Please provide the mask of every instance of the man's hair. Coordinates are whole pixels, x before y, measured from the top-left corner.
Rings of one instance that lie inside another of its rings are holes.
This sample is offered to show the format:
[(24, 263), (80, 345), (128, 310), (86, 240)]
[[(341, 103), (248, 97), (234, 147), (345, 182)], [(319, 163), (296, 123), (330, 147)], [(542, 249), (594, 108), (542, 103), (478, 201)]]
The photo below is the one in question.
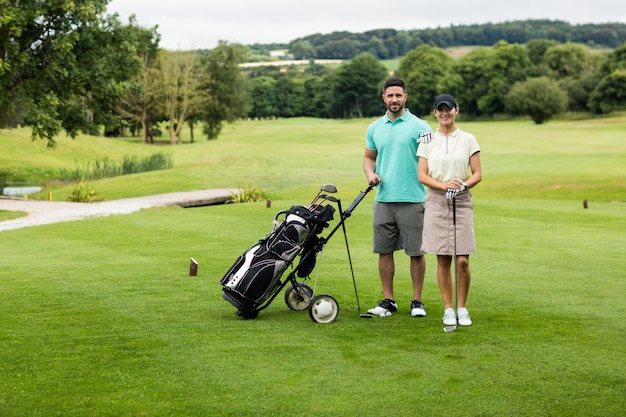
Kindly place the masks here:
[(387, 80), (386, 80), (383, 86), (383, 93), (385, 92), (388, 87), (401, 87), (405, 93), (406, 91), (406, 85), (405, 83), (402, 79), (398, 78), (391, 78)]

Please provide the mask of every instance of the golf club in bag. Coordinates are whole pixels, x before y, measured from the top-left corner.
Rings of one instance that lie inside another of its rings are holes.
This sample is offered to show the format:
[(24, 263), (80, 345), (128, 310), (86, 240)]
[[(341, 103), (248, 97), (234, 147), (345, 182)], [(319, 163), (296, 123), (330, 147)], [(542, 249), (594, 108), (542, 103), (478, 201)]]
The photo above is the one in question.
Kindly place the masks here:
[[(291, 310), (303, 310), (308, 309), (310, 318), (317, 323), (326, 323), (334, 321), (338, 317), (339, 307), (335, 298), (327, 294), (315, 295), (313, 289), (304, 282), (299, 282), (297, 278), (308, 279), (315, 267), (317, 255), (339, 228), (343, 229), (360, 317), (372, 317), (361, 313), (348, 244), (345, 223), (357, 206), (375, 185), (370, 185), (366, 190), (361, 192), (346, 210), (342, 212), (341, 201), (330, 194), (336, 193), (336, 187), (331, 184), (326, 184), (321, 187), (320, 191), (308, 206), (293, 206), (288, 210), (279, 211), (274, 218), (274, 229), (240, 256), (220, 281), (223, 291), (223, 298), (238, 308), (237, 315), (245, 319), (255, 319), (260, 311), (268, 307), (284, 287), (290, 284), (285, 291), (285, 302)], [(340, 213), (340, 219), (325, 237), (321, 235), (334, 218), (335, 208), (331, 203), (336, 205)], [(283, 280), (282, 277), (287, 268), (293, 265), (297, 257), (297, 264)]]

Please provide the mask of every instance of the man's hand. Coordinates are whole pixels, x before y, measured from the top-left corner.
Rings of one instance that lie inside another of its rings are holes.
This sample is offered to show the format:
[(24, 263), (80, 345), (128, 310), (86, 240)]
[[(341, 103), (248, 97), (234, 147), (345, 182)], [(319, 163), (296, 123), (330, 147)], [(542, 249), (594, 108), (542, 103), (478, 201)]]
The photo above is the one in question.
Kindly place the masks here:
[(433, 133), (432, 131), (428, 131), (426, 132), (422, 132), (419, 137), (418, 141), (423, 144), (428, 144), (433, 138)]

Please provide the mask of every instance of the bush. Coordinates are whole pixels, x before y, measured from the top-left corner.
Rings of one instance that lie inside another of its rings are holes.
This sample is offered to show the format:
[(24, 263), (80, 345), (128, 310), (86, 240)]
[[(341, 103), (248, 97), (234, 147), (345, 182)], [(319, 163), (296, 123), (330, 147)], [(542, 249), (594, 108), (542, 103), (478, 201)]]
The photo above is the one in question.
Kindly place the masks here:
[(264, 193), (256, 187), (254, 187), (247, 185), (237, 194), (231, 194), (231, 199), (228, 203), (240, 203), (255, 202), (264, 200), (266, 197)]
[(537, 125), (549, 120), (554, 115), (564, 112), (566, 109), (568, 98), (567, 94), (561, 89), (556, 81), (547, 77), (538, 77), (536, 78), (531, 78), (525, 81), (515, 83), (509, 92), (505, 97), (505, 105), (507, 110), (513, 114), (528, 115)]
[(73, 202), (89, 202), (101, 201), (102, 199), (98, 194), (95, 189), (92, 188), (84, 182), (84, 178), (79, 179), (81, 180), (77, 180), (73, 191), (68, 195), (67, 200)]

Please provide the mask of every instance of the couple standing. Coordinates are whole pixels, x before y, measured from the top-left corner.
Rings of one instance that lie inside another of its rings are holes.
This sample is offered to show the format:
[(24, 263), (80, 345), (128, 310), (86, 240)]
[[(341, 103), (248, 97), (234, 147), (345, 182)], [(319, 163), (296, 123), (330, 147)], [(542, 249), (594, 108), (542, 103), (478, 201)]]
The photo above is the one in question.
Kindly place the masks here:
[[(423, 254), (437, 254), (437, 278), (444, 307), (443, 324), (469, 326), (473, 323), (465, 305), (470, 283), (469, 255), (475, 252), (472, 199), (468, 190), (478, 184), (482, 178), (479, 146), (474, 136), (457, 128), (455, 122), (459, 108), (453, 96), (445, 93), (436, 97), (433, 110), (439, 126), (433, 133), (427, 122), (412, 114), (405, 106), (407, 95), (405, 82), (398, 78), (390, 78), (384, 83), (382, 97), (387, 109), (386, 114), (374, 122), (367, 129), (363, 168), (369, 184), (378, 184), (373, 210), (373, 252), (379, 254), (378, 265), (384, 300), (369, 313), (386, 317), (398, 310), (393, 289), (395, 269), (394, 252), (403, 249), (410, 258), (410, 271), (413, 287), (413, 297), (411, 303), (411, 316), (426, 317), (422, 296), (426, 263)], [(453, 306), (451, 265), (454, 246), (452, 212), (453, 199), (456, 207), (457, 283), (457, 311)]]

